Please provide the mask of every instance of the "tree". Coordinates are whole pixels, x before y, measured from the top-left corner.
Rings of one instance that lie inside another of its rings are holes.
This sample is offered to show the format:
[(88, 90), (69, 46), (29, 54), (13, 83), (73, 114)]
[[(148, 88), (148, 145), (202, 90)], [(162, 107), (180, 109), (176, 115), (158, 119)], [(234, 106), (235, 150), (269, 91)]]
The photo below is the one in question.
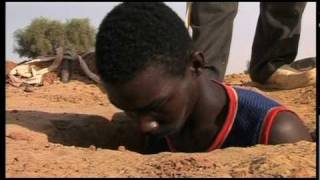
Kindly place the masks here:
[(85, 18), (87, 19), (73, 19), (66, 22), (65, 27), (65, 32), (66, 40), (65, 38), (66, 47), (72, 51), (78, 54), (81, 54), (93, 49), (95, 42), (95, 34), (96, 32), (94, 27), (90, 26), (90, 24), (89, 19)]
[(17, 45), (13, 50), (18, 53), (20, 57), (25, 56), (25, 57), (34, 58), (38, 56), (42, 56), (55, 55), (55, 49), (61, 46), (72, 51), (72, 53), (80, 54), (89, 51), (93, 49), (95, 41), (95, 35), (96, 31), (95, 28), (90, 25), (89, 19), (75, 19), (69, 20), (65, 23), (60, 22), (55, 20), (52, 20), (42, 17), (33, 20), (30, 25), (22, 29), (18, 29), (14, 34)]

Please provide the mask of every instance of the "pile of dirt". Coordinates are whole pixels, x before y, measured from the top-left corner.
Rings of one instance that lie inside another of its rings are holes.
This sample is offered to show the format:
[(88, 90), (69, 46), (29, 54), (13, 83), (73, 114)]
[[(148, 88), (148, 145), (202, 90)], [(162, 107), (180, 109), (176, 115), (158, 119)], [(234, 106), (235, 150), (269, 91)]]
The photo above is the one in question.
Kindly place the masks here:
[(298, 95), (295, 99), (296, 103), (305, 104), (309, 104), (314, 103), (316, 98), (316, 94), (315, 89), (316, 89), (316, 85), (312, 86), (310, 86), (299, 90), (299, 97)]
[(60, 77), (59, 77), (57, 72), (55, 71), (56, 72), (52, 72), (46, 73), (43, 77), (43, 83), (44, 85), (51, 84), (52, 84), (56, 81), (60, 80)]
[(6, 169), (7, 177), (279, 177), (316, 177), (316, 144), (303, 141), (293, 144), (285, 144), (273, 146), (259, 145), (247, 148), (231, 148), (216, 150), (209, 153), (171, 153), (167, 152), (151, 155), (144, 155), (121, 148), (114, 150), (98, 148), (91, 146), (86, 148), (74, 146), (67, 146), (55, 143), (36, 141), (34, 135), (26, 136), (22, 134), (16, 134), (12, 133), (6, 136), (6, 141), (10, 144), (8, 148), (6, 162)]
[(237, 74), (231, 74), (226, 76), (224, 80), (225, 82), (226, 83), (234, 85), (244, 86), (249, 83), (251, 82), (249, 75), (244, 73), (241, 73)]
[[(65, 84), (59, 81), (45, 86), (35, 88), (33, 92), (27, 93), (9, 85), (6, 90), (6, 177), (12, 177), (316, 177), (316, 143), (302, 141), (294, 144), (283, 144), (274, 146), (258, 145), (246, 148), (229, 148), (216, 150), (209, 153), (172, 153), (166, 152), (150, 155), (144, 155), (145, 139), (136, 129), (136, 123), (128, 119), (121, 111), (110, 104), (106, 95), (94, 84), (72, 79), (69, 83)], [(316, 127), (315, 86), (291, 90), (271, 91), (263, 91), (264, 94), (280, 102), (296, 112), (303, 119), (310, 131), (314, 131)], [(226, 77), (228, 83), (242, 86), (246, 86), (249, 78), (246, 74), (234, 75)]]

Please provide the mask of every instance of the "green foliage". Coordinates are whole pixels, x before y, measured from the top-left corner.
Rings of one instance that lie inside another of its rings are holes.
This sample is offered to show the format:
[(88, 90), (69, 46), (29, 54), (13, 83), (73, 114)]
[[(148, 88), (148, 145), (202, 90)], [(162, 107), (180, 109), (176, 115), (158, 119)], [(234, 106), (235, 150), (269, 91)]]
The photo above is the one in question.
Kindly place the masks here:
[(40, 17), (33, 20), (30, 25), (22, 29), (18, 29), (14, 34), (17, 45), (14, 49), (21, 57), (23, 56), (33, 58), (40, 56), (54, 55), (56, 47), (62, 46), (66, 49), (70, 49), (74, 53), (80, 54), (88, 51), (93, 49), (95, 41), (95, 35), (96, 31), (94, 27), (90, 26), (89, 19), (76, 19), (68, 20), (65, 24), (55, 20), (50, 20), (44, 17)]
[(95, 36), (96, 32), (95, 28), (90, 26), (90, 24), (89, 19), (85, 18), (87, 19), (73, 19), (69, 21), (66, 22), (65, 26), (66, 46), (69, 49), (79, 54), (93, 49), (95, 42)]

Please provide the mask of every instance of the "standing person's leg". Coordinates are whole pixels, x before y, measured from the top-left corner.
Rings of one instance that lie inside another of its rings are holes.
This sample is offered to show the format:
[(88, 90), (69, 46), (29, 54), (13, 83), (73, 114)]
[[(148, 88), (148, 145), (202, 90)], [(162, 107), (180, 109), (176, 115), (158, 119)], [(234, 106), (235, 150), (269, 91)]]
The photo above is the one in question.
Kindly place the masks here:
[[(258, 21), (254, 40), (252, 49), (252, 53), (250, 65), (250, 76), (253, 81), (263, 84), (270, 83), (270, 79), (280, 67), (286, 67), (294, 61), (297, 55), (300, 36), (302, 15), (306, 5), (306, 2), (282, 2), (280, 3), (260, 3), (260, 13)], [(285, 82), (285, 78), (289, 78), (289, 73), (286, 72), (288, 77), (278, 78), (274, 85), (282, 89), (287, 89), (299, 87), (299, 84), (291, 85)], [(295, 78), (302, 77), (300, 85), (307, 82), (307, 77), (300, 76), (307, 74), (294, 74), (294, 69), (288, 69), (288, 72), (292, 71), (292, 75), (295, 75)]]
[(192, 2), (191, 7), (191, 13), (190, 24), (192, 28), (193, 34), (193, 40), (195, 44), (196, 49), (201, 50), (204, 54), (207, 64), (209, 76), (212, 79), (223, 81), (225, 73), (229, 55), (230, 47), (232, 36), (233, 22), (237, 12), (238, 7), (238, 3), (234, 2), (225, 2), (221, 3), (217, 2)]

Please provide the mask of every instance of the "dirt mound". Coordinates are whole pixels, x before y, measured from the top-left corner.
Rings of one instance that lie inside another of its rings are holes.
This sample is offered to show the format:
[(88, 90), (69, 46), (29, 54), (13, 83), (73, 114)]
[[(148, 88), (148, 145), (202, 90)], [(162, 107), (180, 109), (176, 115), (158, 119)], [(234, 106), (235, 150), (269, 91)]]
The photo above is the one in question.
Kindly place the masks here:
[[(145, 138), (137, 131), (135, 122), (129, 120), (121, 111), (110, 104), (106, 95), (94, 84), (72, 79), (67, 85), (59, 81), (40, 87), (35, 87), (33, 92), (26, 92), (10, 86), (6, 86), (6, 177), (13, 177), (316, 177), (316, 143), (302, 141), (294, 144), (285, 144), (274, 146), (259, 145), (247, 148), (233, 148), (221, 149), (208, 153), (171, 153), (167, 152), (151, 155), (144, 155), (145, 145)], [(315, 86), (292, 90), (274, 91), (263, 91), (264, 94), (277, 100), (297, 112), (304, 121), (311, 132), (316, 128), (315, 107)], [(227, 83), (246, 87), (249, 77), (245, 74), (226, 76)]]
[(190, 154), (178, 153), (168, 153), (166, 152), (154, 155), (143, 155), (123, 149), (115, 151), (106, 149), (96, 148), (92, 146), (89, 148), (83, 148), (43, 142), (35, 142), (28, 137), (20, 137), (17, 135), (13, 139), (12, 135), (6, 137), (7, 142), (11, 145), (8, 147), (16, 151), (8, 151), (6, 160), (7, 172), (7, 177), (315, 177), (316, 175), (316, 147), (315, 143), (303, 142), (273, 146), (268, 146), (258, 145), (254, 147), (246, 148), (229, 148), (222, 150), (218, 150), (207, 153), (194, 153)]

